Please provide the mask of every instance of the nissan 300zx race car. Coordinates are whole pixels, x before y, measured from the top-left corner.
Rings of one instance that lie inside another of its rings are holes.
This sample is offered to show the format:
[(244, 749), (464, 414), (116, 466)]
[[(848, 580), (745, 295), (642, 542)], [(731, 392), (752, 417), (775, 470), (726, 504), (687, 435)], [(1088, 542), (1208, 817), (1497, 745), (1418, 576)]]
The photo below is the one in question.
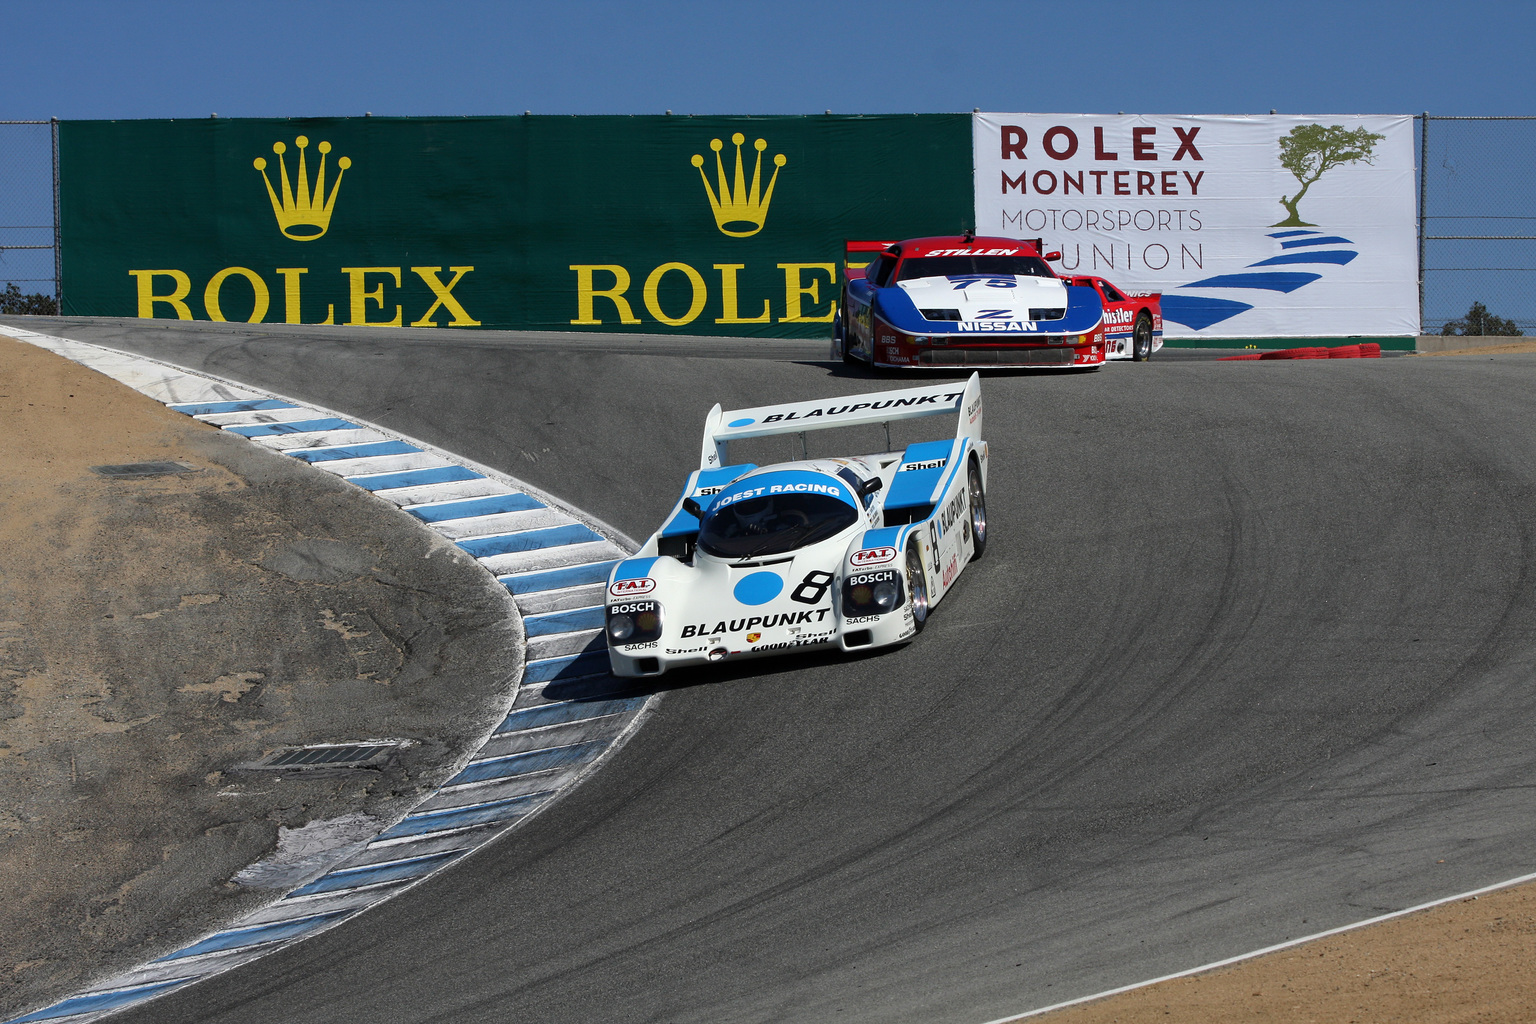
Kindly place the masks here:
[(1071, 285), (1094, 288), (1102, 299), (1106, 352), (1109, 360), (1122, 359), (1144, 361), (1163, 346), (1163, 322), (1160, 303), (1161, 292), (1131, 292), (1120, 289), (1103, 277), (1074, 275), (1063, 279)]
[[(699, 469), (691, 473), (664, 525), (633, 556), (618, 563), (610, 575), (606, 598), (605, 629), (612, 671), (621, 677), (654, 676), (681, 666), (795, 650), (872, 648), (907, 641), (922, 630), (931, 611), (950, 591), (966, 564), (982, 555), (987, 539), (985, 499), (989, 449), (981, 436), (983, 412), (979, 378), (973, 373), (968, 382), (724, 412), (717, 403), (707, 417)], [(730, 441), (944, 414), (955, 413), (959, 422), (953, 438), (907, 445), (903, 450), (842, 458), (813, 458), (771, 465), (728, 464)]]
[[(910, 239), (899, 243), (848, 241), (842, 298), (833, 322), (832, 357), (882, 367), (908, 369), (952, 369), (958, 366), (1011, 366), (1070, 369), (1103, 367), (1106, 356), (1102, 302), (1094, 286), (1079, 286), (1057, 276), (1047, 261), (1059, 259), (1059, 253), (1040, 254), (1040, 241), (967, 235)], [(874, 253), (868, 265), (858, 266), (857, 253)]]

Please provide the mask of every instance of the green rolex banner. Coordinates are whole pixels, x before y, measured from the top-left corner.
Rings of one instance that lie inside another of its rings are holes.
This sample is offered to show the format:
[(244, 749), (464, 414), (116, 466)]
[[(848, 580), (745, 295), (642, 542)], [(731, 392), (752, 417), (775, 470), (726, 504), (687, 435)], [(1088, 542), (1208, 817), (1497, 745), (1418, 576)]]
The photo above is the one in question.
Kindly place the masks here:
[(757, 336), (824, 336), (835, 307), (843, 240), (952, 233), (970, 225), (973, 209), (970, 115), (899, 116), (374, 118), (67, 121), (59, 126), (64, 314), (308, 324), (439, 326)]

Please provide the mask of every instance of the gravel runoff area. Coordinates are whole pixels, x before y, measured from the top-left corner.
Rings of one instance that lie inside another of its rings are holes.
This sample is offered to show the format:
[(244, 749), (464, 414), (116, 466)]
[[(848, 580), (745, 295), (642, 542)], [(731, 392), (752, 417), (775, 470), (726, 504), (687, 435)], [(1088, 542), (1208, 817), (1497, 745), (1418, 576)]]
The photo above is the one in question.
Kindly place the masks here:
[[(0, 336), (0, 431), (8, 441), (0, 469), (0, 893), (0, 1020), (10, 1017), (184, 944), (273, 899), (358, 847), (448, 777), (506, 713), (521, 671), (522, 631), (509, 595), (469, 557), (394, 509), (338, 479), (181, 415), (106, 377), (41, 349)], [(283, 747), (372, 739), (397, 743), (384, 764), (356, 770), (257, 771), (238, 768)], [(192, 472), (115, 479), (92, 468), (148, 462), (183, 462)]]
[(1525, 354), (1536, 353), (1536, 340), (1528, 341), (1512, 341), (1506, 344), (1450, 349), (1438, 352), (1414, 353), (1417, 357), (1474, 356), (1489, 356), (1503, 354)]

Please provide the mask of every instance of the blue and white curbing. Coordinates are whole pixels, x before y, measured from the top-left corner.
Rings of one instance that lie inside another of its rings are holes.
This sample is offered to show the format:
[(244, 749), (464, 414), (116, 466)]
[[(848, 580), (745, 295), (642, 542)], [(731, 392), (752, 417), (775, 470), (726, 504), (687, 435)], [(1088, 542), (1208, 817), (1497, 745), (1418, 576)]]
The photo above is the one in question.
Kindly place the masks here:
[(624, 684), (610, 676), (602, 635), (604, 591), (610, 568), (637, 546), (626, 536), (514, 478), (365, 422), (126, 352), (2, 325), (6, 335), (43, 347), (125, 383), (171, 408), (345, 479), (397, 506), (473, 556), (511, 593), (522, 616), (526, 646), (524, 673), (509, 714), (454, 776), (357, 853), (331, 866), (325, 873), (234, 925), (80, 993), (6, 1023), (90, 1021), (215, 975), (334, 926), (416, 884), (519, 823), (577, 784), (635, 731), (655, 697), (626, 695)]

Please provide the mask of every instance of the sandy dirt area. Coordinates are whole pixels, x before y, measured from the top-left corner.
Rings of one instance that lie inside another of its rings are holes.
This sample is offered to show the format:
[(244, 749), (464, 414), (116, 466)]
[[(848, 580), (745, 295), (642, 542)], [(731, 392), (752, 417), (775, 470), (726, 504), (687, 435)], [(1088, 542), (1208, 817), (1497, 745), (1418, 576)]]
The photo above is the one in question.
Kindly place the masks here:
[(1493, 345), (1482, 347), (1470, 347), (1430, 353), (1409, 353), (1414, 356), (1426, 357), (1536, 353), (1536, 340), (1529, 341), (1513, 341), (1507, 344)]
[(1536, 1019), (1536, 886), (1526, 885), (1502, 890), (1293, 947), (1222, 969), (1174, 980), (1030, 1019), (1054, 1024), (1146, 1024), (1173, 1021), (1189, 1024), (1247, 1021), (1281, 1024), (1386, 1024), (1525, 1024)]
[[(3, 1020), (192, 940), (298, 884), (399, 816), (449, 774), (503, 714), (521, 669), (521, 628), (506, 592), (464, 554), (356, 487), (178, 414), (106, 377), (36, 347), (0, 337), (0, 587), (0, 1015)], [(390, 738), (405, 743), (384, 767), (322, 776), (238, 770), (283, 745)], [(92, 467), (164, 460), (188, 462), (196, 472), (136, 479), (108, 479)]]

